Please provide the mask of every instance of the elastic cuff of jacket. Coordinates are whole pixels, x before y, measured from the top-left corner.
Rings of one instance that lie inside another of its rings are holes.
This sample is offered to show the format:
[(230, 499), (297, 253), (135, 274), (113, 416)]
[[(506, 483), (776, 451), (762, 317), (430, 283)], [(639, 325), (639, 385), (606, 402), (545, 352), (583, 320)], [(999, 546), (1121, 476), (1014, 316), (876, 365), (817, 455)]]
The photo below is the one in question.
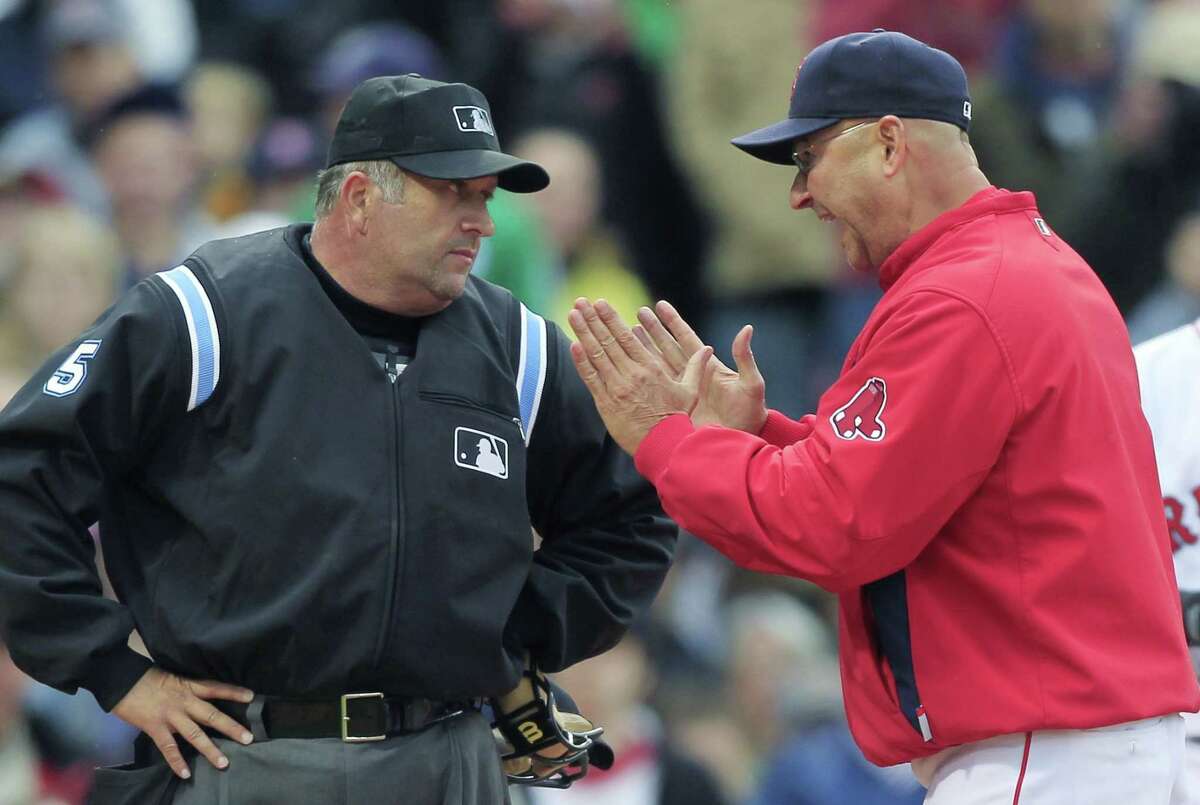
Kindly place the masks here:
[(124, 645), (118, 649), (91, 662), (92, 671), (83, 684), (95, 697), (103, 709), (107, 712), (112, 710), (138, 681), (154, 664), (151, 660)]
[(653, 484), (665, 471), (671, 456), (678, 444), (696, 429), (687, 414), (679, 413), (667, 417), (654, 426), (640, 444), (635, 456), (635, 465), (638, 471)]
[(772, 409), (767, 412), (767, 421), (763, 423), (762, 429), (758, 433), (758, 437), (768, 444), (780, 445), (785, 444), (790, 444), (795, 441), (796, 421)]

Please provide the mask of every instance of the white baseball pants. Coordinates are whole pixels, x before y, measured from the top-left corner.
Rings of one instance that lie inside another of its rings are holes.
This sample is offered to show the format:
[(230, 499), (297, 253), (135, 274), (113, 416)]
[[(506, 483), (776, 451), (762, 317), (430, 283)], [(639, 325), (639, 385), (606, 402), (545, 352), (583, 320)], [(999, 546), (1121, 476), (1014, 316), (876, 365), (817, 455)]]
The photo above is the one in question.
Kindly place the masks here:
[(912, 763), (914, 774), (928, 790), (924, 805), (1185, 805), (1190, 802), (1184, 760), (1185, 742), (1183, 717), (1174, 714), (1105, 727), (1081, 730), (1053, 730), (1007, 735), (950, 748)]

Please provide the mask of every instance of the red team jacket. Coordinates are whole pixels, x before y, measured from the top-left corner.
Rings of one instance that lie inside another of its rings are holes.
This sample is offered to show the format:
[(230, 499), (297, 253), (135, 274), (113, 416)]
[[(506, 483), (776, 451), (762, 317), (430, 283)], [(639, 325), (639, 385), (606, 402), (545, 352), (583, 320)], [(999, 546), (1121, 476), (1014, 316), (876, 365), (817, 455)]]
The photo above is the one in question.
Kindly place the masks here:
[(1141, 412), (1135, 366), (1124, 325), (1107, 292), (1086, 263), (1045, 225), (1031, 195), (988, 188), (911, 236), (881, 266), (884, 295), (851, 348), (838, 381), (823, 395), (816, 413), (796, 422), (772, 411), (760, 436), (717, 427), (694, 428), (686, 415), (671, 416), (650, 433), (635, 456), (640, 471), (655, 484), (669, 516), (746, 568), (808, 579), (840, 595), (840, 665), (847, 715), (855, 739), (869, 760), (887, 766), (997, 735), (1045, 729), (1094, 727), (1200, 708), (1200, 691), (1188, 657), (1150, 434)]

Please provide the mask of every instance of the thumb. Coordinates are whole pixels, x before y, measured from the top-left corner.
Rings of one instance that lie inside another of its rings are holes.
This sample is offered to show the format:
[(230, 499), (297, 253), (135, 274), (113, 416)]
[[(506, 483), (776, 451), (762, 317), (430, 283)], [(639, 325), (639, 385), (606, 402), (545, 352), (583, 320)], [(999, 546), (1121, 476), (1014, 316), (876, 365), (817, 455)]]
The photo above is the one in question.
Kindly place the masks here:
[(764, 381), (755, 361), (751, 347), (751, 342), (753, 334), (753, 325), (746, 324), (739, 332), (732, 343), (732, 352), (742, 384), (763, 385)]

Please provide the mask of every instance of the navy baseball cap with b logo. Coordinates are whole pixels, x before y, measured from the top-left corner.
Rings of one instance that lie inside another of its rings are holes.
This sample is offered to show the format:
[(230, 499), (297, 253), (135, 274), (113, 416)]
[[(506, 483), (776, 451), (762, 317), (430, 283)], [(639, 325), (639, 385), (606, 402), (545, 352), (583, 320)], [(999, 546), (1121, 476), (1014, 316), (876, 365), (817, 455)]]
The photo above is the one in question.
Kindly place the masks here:
[(486, 98), (477, 89), (461, 83), (449, 84), (412, 75), (371, 77), (354, 89), (341, 114), (328, 153), (326, 167), (348, 162), (387, 159), (410, 172), (436, 179), (467, 179), (496, 174), (500, 188), (519, 193), (537, 192), (549, 185), (549, 176), (541, 166), (501, 151)]
[(943, 121), (969, 131), (971, 108), (965, 71), (952, 56), (901, 33), (879, 29), (865, 33), (854, 33), (831, 39), (814, 48), (797, 69), (787, 119), (731, 140), (732, 144), (755, 157), (772, 163), (790, 165), (794, 141), (842, 120), (854, 118), (878, 118), (886, 115)]

